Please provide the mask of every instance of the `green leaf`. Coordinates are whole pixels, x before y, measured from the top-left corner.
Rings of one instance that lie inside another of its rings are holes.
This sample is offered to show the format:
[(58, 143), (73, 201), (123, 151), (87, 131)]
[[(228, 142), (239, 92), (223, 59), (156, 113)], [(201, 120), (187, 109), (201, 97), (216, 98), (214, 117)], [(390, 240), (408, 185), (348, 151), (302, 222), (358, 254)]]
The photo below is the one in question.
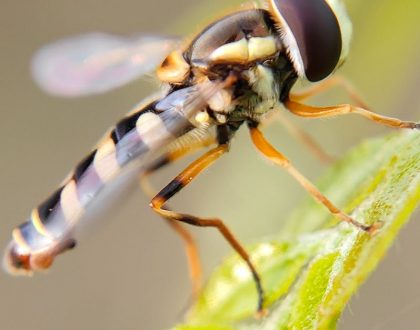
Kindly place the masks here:
[(338, 223), (322, 206), (308, 198), (293, 214), (280, 234), (276, 238), (249, 247), (250, 254), (261, 276), (266, 295), (268, 315), (260, 321), (254, 317), (257, 301), (255, 285), (245, 264), (235, 255), (228, 257), (214, 273), (190, 313), (186, 324), (176, 328), (180, 330), (231, 329), (330, 329), (334, 327), (348, 300), (379, 262), (420, 200), (420, 134), (416, 132), (406, 132), (365, 142), (350, 152), (327, 172), (317, 186), (338, 205), (360, 222), (371, 224), (381, 220), (384, 224), (377, 234), (372, 236), (344, 223)]

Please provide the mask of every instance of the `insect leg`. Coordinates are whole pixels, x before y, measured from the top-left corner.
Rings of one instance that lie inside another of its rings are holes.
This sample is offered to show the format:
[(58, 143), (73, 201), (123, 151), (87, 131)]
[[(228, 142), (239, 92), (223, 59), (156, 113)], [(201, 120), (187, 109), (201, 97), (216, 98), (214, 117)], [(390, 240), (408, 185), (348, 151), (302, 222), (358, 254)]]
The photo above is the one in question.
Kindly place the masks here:
[(218, 229), (231, 246), (241, 257), (245, 261), (249, 268), (256, 284), (258, 295), (258, 312), (262, 313), (263, 309), (264, 295), (260, 278), (248, 254), (242, 245), (224, 223), (219, 218), (204, 218), (176, 212), (162, 208), (166, 202), (184, 187), (188, 184), (200, 173), (215, 162), (221, 156), (228, 151), (228, 145), (224, 144), (212, 149), (193, 162), (154, 197), (151, 202), (151, 207), (160, 215), (172, 221), (178, 221), (201, 227), (213, 227)]
[(334, 159), (334, 157), (330, 155), (316, 142), (314, 138), (302, 129), (289, 120), (280, 112), (278, 112), (278, 117), (280, 121), (289, 133), (291, 135), (306, 146), (313, 154), (315, 156), (323, 163), (331, 163)]
[(203, 140), (199, 139), (190, 141), (187, 145), (177, 145), (166, 152), (155, 160), (152, 164), (147, 167), (145, 171), (142, 175), (146, 177), (165, 166), (170, 164), (190, 154), (215, 144), (216, 142), (216, 138), (212, 136)]
[[(369, 108), (359, 95), (355, 87), (345, 77), (336, 74), (320, 82), (305, 90), (290, 94), (290, 99), (296, 102), (299, 102), (324, 92), (335, 87), (342, 87), (349, 96), (355, 103), (358, 106), (365, 109)], [(299, 140), (321, 161), (325, 163), (333, 162), (334, 158), (326, 153), (322, 148), (311, 136), (288, 120), (282, 115), (280, 119), (282, 123), (292, 136), (293, 136)]]
[[(176, 148), (171, 149), (160, 157), (144, 171), (140, 177), (140, 184), (144, 192), (152, 199), (155, 194), (154, 190), (149, 182), (148, 177), (161, 168), (172, 163), (181, 158), (191, 153), (214, 144), (216, 140), (213, 138), (208, 138), (210, 139), (193, 141), (187, 145), (182, 145)], [(184, 242), (185, 249), (190, 272), (190, 276), (193, 286), (193, 294), (194, 298), (198, 296), (201, 288), (202, 278), (202, 269), (197, 245), (191, 233), (179, 222), (172, 221), (164, 218), (168, 224), (181, 238)], [(167, 210), (170, 208), (166, 207), (164, 208)]]
[(359, 95), (356, 89), (345, 77), (338, 75), (334, 75), (322, 81), (305, 90), (295, 93), (291, 93), (291, 98), (295, 101), (302, 101), (316, 95), (335, 87), (342, 87), (344, 90), (355, 103), (358, 106), (367, 109), (369, 108)]
[(305, 177), (297, 170), (285, 156), (274, 148), (265, 138), (260, 130), (256, 127), (250, 126), (251, 139), (258, 150), (267, 158), (277, 165), (283, 168), (293, 177), (297, 180), (300, 185), (312, 195), (314, 199), (321, 203), (336, 217), (341, 220), (349, 223), (362, 230), (373, 234), (379, 227), (381, 223), (377, 223), (370, 225), (363, 224), (357, 221), (342, 211), (337, 207), (325, 196)]
[(285, 107), (294, 114), (303, 117), (311, 118), (330, 117), (352, 113), (360, 115), (374, 122), (396, 128), (401, 128), (420, 129), (420, 124), (415, 122), (407, 121), (402, 121), (398, 119), (377, 114), (366, 109), (348, 104), (343, 104), (325, 107), (317, 107), (303, 104), (291, 99), (286, 99), (284, 102)]

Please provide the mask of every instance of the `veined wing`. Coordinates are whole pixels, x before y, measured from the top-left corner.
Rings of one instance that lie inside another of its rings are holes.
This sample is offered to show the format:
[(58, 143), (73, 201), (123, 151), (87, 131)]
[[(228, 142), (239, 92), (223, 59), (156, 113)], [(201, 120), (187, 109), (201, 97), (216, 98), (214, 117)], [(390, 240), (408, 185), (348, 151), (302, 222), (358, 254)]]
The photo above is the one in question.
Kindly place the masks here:
[(34, 79), (41, 88), (48, 93), (60, 96), (71, 97), (102, 93), (130, 82), (137, 78), (154, 70), (163, 60), (168, 53), (180, 45), (180, 38), (152, 35), (142, 35), (130, 37), (126, 37), (102, 33), (90, 33), (76, 36), (54, 42), (43, 47), (35, 53), (32, 60), (31, 67)]
[(137, 182), (136, 176), (152, 162), (159, 151), (170, 143), (198, 125), (194, 119), (198, 111), (205, 109), (210, 98), (225, 86), (224, 82), (206, 82), (175, 91), (130, 113), (113, 127), (90, 154), (81, 161), (57, 190), (45, 201), (33, 210), (29, 220), (13, 230), (13, 238), (7, 249), (4, 260), (4, 265), (7, 271), (14, 274), (30, 274), (35, 270), (48, 269), (56, 256), (75, 245), (75, 235), (81, 226), (97, 214), (96, 209), (109, 205), (122, 190)]

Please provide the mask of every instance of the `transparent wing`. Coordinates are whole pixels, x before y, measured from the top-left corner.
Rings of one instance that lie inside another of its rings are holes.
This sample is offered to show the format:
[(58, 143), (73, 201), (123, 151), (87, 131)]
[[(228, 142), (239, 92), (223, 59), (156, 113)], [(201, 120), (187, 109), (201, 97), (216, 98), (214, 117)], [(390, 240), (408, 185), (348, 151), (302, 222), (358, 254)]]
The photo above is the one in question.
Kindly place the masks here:
[[(206, 81), (198, 84), (180, 89), (163, 96), (158, 94), (154, 97), (147, 99), (157, 101), (154, 108), (157, 112), (160, 119), (164, 124), (166, 132), (170, 132), (170, 134), (160, 131), (163, 126), (152, 123), (143, 131), (141, 137), (135, 128), (125, 134), (123, 138), (117, 143), (116, 149), (111, 149), (106, 153), (102, 154), (103, 163), (105, 167), (110, 164), (112, 159), (119, 159), (120, 164), (127, 164), (134, 160), (139, 161), (141, 167), (147, 166), (169, 143), (178, 138), (184, 133), (187, 126), (195, 125), (195, 115), (200, 111), (206, 108), (209, 100), (226, 86), (225, 81)], [(144, 105), (150, 103), (142, 101), (129, 112), (129, 116), (149, 108)], [(154, 142), (145, 149), (145, 145), (139, 142), (143, 140), (151, 140)], [(101, 145), (104, 141), (100, 141), (97, 145)]]
[(123, 85), (151, 71), (158, 66), (168, 53), (180, 45), (180, 38), (151, 35), (142, 35), (130, 37), (126, 37), (102, 33), (90, 33), (76, 36), (54, 42), (43, 47), (35, 53), (32, 60), (31, 67), (34, 79), (40, 87), (48, 93), (59, 96), (72, 97), (102, 93)]

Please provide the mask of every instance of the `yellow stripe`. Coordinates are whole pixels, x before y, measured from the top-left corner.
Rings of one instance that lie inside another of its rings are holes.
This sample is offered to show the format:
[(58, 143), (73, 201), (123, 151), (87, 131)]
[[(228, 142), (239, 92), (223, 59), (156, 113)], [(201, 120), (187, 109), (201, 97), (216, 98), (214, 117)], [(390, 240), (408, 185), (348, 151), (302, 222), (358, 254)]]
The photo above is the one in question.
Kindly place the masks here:
[(27, 243), (22, 234), (20, 229), (19, 228), (15, 228), (12, 232), (12, 236), (15, 242), (18, 246), (27, 251), (24, 253), (30, 253), (32, 249), (31, 248)]
[(85, 211), (79, 200), (77, 190), (76, 181), (72, 180), (66, 184), (61, 193), (60, 203), (66, 222), (71, 224), (76, 219)]
[(116, 148), (113, 139), (109, 138), (101, 144), (97, 150), (94, 160), (94, 166), (96, 171), (98, 175), (101, 179), (103, 183), (104, 183), (111, 179), (120, 169), (116, 156)]
[(51, 239), (53, 239), (55, 238), (51, 235), (43, 224), (40, 218), (39, 214), (38, 209), (33, 209), (32, 213), (31, 214), (31, 220), (33, 225), (38, 232), (42, 235), (47, 237)]
[(172, 135), (167, 129), (164, 123), (159, 115), (148, 112), (140, 115), (136, 123), (136, 129), (143, 142), (146, 144), (149, 149), (152, 149), (164, 139), (169, 137)]

